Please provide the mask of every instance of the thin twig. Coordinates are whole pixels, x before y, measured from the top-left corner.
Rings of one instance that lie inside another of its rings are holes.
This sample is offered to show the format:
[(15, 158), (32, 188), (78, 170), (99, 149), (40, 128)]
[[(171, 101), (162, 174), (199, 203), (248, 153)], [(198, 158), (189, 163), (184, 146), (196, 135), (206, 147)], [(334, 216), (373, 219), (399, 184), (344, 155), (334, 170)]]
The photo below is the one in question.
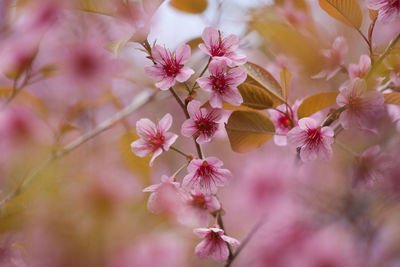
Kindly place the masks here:
[(101, 123), (94, 129), (71, 142), (58, 151), (49, 156), (46, 160), (35, 169), (26, 177), (22, 181), (16, 189), (1, 200), (0, 201), (0, 208), (2, 208), (6, 202), (12, 199), (17, 196), (25, 190), (32, 180), (33, 180), (53, 162), (58, 159), (66, 155), (81, 145), (85, 143), (98, 135), (103, 132), (111, 128), (119, 121), (132, 113), (143, 106), (151, 100), (153, 99), (154, 93), (153, 91), (144, 91), (134, 98), (132, 102), (122, 110), (111, 117), (105, 121)]
[(225, 266), (225, 267), (229, 267), (238, 255), (249, 242), (255, 234), (264, 224), (266, 215), (263, 215), (260, 219), (256, 225), (254, 225), (250, 232), (247, 235), (233, 254), (231, 258), (228, 258), (228, 260)]

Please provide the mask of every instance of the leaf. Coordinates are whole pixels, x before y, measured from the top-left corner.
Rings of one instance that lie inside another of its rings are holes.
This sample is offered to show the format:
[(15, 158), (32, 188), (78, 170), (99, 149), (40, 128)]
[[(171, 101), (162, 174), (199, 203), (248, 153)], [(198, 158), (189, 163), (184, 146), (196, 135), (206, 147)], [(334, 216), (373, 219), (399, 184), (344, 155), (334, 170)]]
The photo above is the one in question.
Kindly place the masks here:
[(242, 105), (258, 110), (262, 110), (264, 109), (271, 108), (273, 104), (273, 103), (268, 93), (262, 88), (258, 86), (252, 84), (246, 83), (244, 83), (240, 85), (239, 84), (238, 89), (241, 95), (242, 95), (243, 101)]
[(297, 113), (298, 111), (298, 118), (308, 117), (316, 112), (335, 104), (336, 104), (336, 99), (339, 93), (337, 92), (326, 92), (324, 93), (320, 93), (309, 97), (305, 99), (299, 107)]
[(180, 11), (193, 14), (197, 14), (201, 13), (205, 11), (208, 5), (207, 0), (171, 0), (169, 4), (176, 9)]
[(332, 17), (349, 26), (351, 26), (357, 29), (361, 28), (362, 20), (362, 12), (360, 6), (356, 0), (319, 0), (319, 4), (322, 9)]
[(400, 93), (396, 92), (392, 92), (392, 93), (385, 94), (383, 95), (385, 100), (385, 103), (388, 104), (400, 105)]
[(106, 49), (111, 52), (116, 56), (118, 56), (122, 48), (128, 43), (131, 38), (131, 36), (128, 37), (121, 40), (112, 41), (106, 45)]
[(372, 21), (376, 21), (376, 20), (378, 16), (378, 12), (379, 14), (378, 10), (375, 10), (369, 9), (369, 16), (371, 20)]
[[(223, 102), (222, 105), (222, 109), (225, 110), (242, 111), (256, 111), (258, 110), (244, 105), (235, 106), (229, 103), (225, 102)], [(211, 104), (210, 106), (209, 101), (208, 101), (201, 106), (204, 108), (211, 108)]]
[(78, 130), (80, 129), (76, 126), (68, 123), (63, 123), (60, 127), (60, 129), (59, 130), (61, 135), (63, 135), (69, 132)]
[(234, 111), (231, 115), (226, 125), (225, 126), (231, 146), (232, 150), (236, 152), (243, 153), (247, 152), (260, 146), (263, 144), (273, 136), (275, 132), (274, 126), (270, 119), (264, 115), (258, 112), (250, 111)]
[(283, 68), (281, 72), (280, 73), (280, 81), (283, 91), (283, 95), (286, 100), (288, 97), (290, 85), (291, 80), (292, 76), (293, 75), (289, 72), (288, 72), (286, 68)]
[[(16, 103), (22, 106), (28, 107), (33, 109), (38, 112), (38, 114), (42, 115), (44, 117), (48, 117), (50, 113), (47, 107), (43, 101), (41, 99), (27, 91), (23, 90), (18, 93), (18, 94), (12, 101), (12, 103)], [(3, 106), (3, 102), (8, 100), (7, 99), (12, 95), (13, 89), (10, 87), (1, 87), (0, 85), (0, 108), (2, 104)]]
[(131, 150), (130, 144), (139, 138), (135, 131), (131, 130), (133, 131), (128, 131), (123, 134), (120, 138), (120, 147), (121, 155), (126, 166), (128, 167), (136, 174), (141, 178), (143, 185), (148, 184), (150, 179), (151, 169), (149, 165), (150, 159), (149, 157), (142, 158), (135, 155)]
[(78, 4), (78, 8), (83, 11), (91, 13), (99, 14), (108, 16), (112, 16), (113, 14), (111, 7), (106, 5), (106, 1), (102, 0), (80, 0)]
[(281, 86), (279, 84), (269, 72), (260, 66), (251, 62), (247, 62), (243, 66), (246, 71), (248, 76), (246, 82), (255, 85), (264, 89), (269, 95), (273, 103), (271, 107), (275, 107), (285, 102), (283, 95)]

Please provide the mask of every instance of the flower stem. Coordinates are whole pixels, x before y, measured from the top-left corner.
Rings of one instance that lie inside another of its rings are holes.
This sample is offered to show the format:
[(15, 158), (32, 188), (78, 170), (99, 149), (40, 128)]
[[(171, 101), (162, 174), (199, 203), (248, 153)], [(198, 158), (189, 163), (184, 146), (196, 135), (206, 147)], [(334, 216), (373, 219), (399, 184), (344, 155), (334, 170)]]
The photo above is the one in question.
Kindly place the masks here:
[(322, 127), (328, 126), (332, 124), (335, 120), (339, 118), (340, 114), (345, 110), (348, 108), (345, 106), (343, 106), (337, 109), (327, 117), (321, 125), (322, 125)]
[(178, 153), (187, 158), (190, 158), (190, 155), (187, 154), (176, 148), (172, 146), (170, 146), (170, 149)]
[(190, 161), (189, 160), (183, 165), (173, 174), (171, 178), (175, 178), (181, 171), (187, 167)]
[[(207, 64), (200, 74), (199, 77), (199, 78), (203, 76), (206, 70), (207, 70), (210, 63), (212, 59), (211, 57), (210, 57)], [(197, 80), (192, 87), (192, 90), (191, 88), (190, 94), (192, 94), (197, 84)]]

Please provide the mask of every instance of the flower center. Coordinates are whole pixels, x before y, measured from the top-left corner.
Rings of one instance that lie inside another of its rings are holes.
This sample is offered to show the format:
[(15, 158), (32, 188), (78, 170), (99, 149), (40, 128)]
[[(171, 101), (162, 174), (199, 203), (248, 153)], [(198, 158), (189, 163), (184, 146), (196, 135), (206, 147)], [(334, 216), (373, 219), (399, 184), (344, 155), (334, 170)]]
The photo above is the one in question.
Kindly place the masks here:
[(205, 208), (205, 197), (201, 195), (192, 195), (193, 201), (192, 199), (192, 204), (197, 207), (204, 208)]
[(214, 168), (210, 165), (209, 165), (207, 161), (203, 161), (202, 165), (198, 168), (197, 173), (197, 175), (203, 178), (205, 178), (213, 176), (214, 172)]
[(314, 147), (318, 146), (322, 140), (322, 137), (319, 129), (308, 129), (307, 134), (307, 139), (306, 141), (307, 145)]
[(196, 134), (201, 133), (205, 134), (208, 136), (212, 136), (215, 132), (217, 129), (217, 124), (214, 122), (206, 118), (200, 118), (199, 120), (195, 121), (197, 128), (198, 132), (197, 130)]
[(170, 63), (163, 66), (164, 68), (164, 70), (167, 75), (167, 76), (171, 76), (175, 77), (179, 72), (180, 68), (184, 67), (182, 66), (184, 65), (180, 65), (175, 62), (170, 62)]
[(290, 119), (286, 116), (280, 116), (279, 120), (278, 121), (281, 128), (287, 129), (291, 129), (292, 127), (292, 123)]
[(150, 145), (151, 145), (153, 151), (154, 151), (159, 148), (164, 144), (165, 138), (162, 134), (158, 133), (157, 134), (157, 135), (153, 137), (150, 141)]
[(218, 77), (212, 76), (211, 78), (212, 80), (213, 90), (218, 92), (219, 94), (223, 94), (227, 86), (226, 83), (225, 77), (223, 75)]

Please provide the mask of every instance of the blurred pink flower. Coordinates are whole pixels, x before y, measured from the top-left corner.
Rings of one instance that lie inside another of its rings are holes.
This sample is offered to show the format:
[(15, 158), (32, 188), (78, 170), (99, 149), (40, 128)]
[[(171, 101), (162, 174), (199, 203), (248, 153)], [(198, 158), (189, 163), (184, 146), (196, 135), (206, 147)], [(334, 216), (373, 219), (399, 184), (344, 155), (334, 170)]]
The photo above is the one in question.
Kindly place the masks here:
[(274, 109), (269, 109), (270, 117), (275, 127), (275, 131), (274, 140), (275, 144), (279, 146), (287, 146), (287, 139), (286, 134), (294, 127), (298, 125), (297, 110), (300, 104), (300, 101), (296, 101), (294, 105), (290, 109), (284, 104), (279, 106)]
[(187, 169), (189, 173), (183, 178), (182, 185), (185, 188), (192, 188), (199, 189), (206, 194), (215, 194), (217, 191), (217, 186), (223, 186), (228, 183), (228, 182), (232, 176), (231, 172), (227, 169), (219, 168), (224, 164), (218, 158), (214, 157), (210, 157), (203, 159), (193, 159), (190, 163)]
[(278, 11), (289, 23), (295, 26), (302, 26), (306, 23), (308, 18), (305, 12), (304, 12), (300, 10), (296, 9), (292, 1), (290, 0), (286, 0), (282, 8), (279, 8)]
[(376, 145), (365, 150), (357, 160), (356, 165), (354, 171), (353, 179), (352, 183), (354, 187), (360, 184), (364, 185), (368, 188), (372, 187), (375, 183), (384, 181), (385, 173), (390, 168), (391, 159), (388, 154), (382, 152), (380, 146)]
[(288, 132), (287, 136), (289, 144), (295, 145), (300, 148), (300, 156), (302, 161), (306, 162), (314, 160), (318, 157), (320, 157), (325, 160), (330, 160), (332, 156), (332, 152), (331, 145), (334, 141), (334, 132), (329, 126), (321, 128), (314, 119), (310, 118), (304, 118), (300, 119), (297, 126)]
[(215, 212), (221, 208), (220, 204), (215, 196), (210, 196), (204, 195), (201, 191), (197, 189), (198, 190), (192, 190), (186, 199), (184, 209), (181, 216), (180, 221), (185, 224), (191, 225), (202, 226), (204, 227), (209, 225), (211, 214), (209, 213)]
[(179, 183), (173, 178), (163, 175), (161, 178), (161, 183), (152, 185), (143, 189), (143, 192), (150, 192), (151, 194), (148, 200), (147, 207), (149, 211), (156, 214), (163, 213), (178, 214), (181, 212), (183, 197), (180, 187)]
[(213, 228), (200, 228), (194, 229), (194, 232), (199, 238), (206, 238), (196, 246), (195, 251), (197, 257), (201, 259), (206, 258), (210, 256), (214, 258), (217, 262), (223, 262), (228, 259), (229, 253), (228, 244), (234, 247), (238, 247), (240, 243), (239, 241), (231, 237), (224, 235), (224, 231), (219, 228), (211, 227)]
[(382, 22), (383, 23), (388, 23), (393, 20), (396, 16), (400, 14), (400, 1), (398, 0), (368, 0), (367, 4), (369, 9), (378, 10), (378, 20)]
[(237, 86), (244, 82), (247, 76), (247, 74), (245, 70), (239, 67), (231, 69), (227, 72), (227, 66), (225, 61), (212, 61), (209, 66), (210, 77), (202, 77), (197, 79), (199, 86), (206, 91), (211, 92), (210, 99), (210, 105), (214, 108), (222, 108), (222, 104), (223, 100), (235, 106), (239, 105), (244, 101), (238, 90)]
[(189, 45), (183, 43), (173, 54), (169, 50), (158, 45), (155, 45), (152, 49), (152, 58), (156, 64), (154, 66), (146, 67), (144, 72), (150, 77), (157, 81), (156, 86), (162, 90), (167, 90), (175, 84), (175, 80), (179, 82), (183, 82), (187, 81), (194, 72), (193, 70), (183, 65), (189, 60), (191, 54), (191, 50)]
[(367, 91), (367, 85), (365, 80), (357, 78), (352, 81), (343, 85), (340, 89), (340, 93), (337, 97), (337, 104), (340, 106), (345, 106), (348, 108), (340, 114), (339, 120), (343, 127), (343, 128), (347, 129), (353, 126), (357, 126), (362, 129), (373, 129), (376, 125), (377, 121), (382, 114), (384, 109), (384, 99), (382, 93), (375, 91)]
[(146, 155), (153, 154), (150, 162), (150, 166), (152, 166), (154, 159), (160, 155), (164, 151), (168, 151), (170, 146), (175, 142), (178, 137), (178, 135), (168, 132), (172, 124), (172, 116), (168, 113), (158, 122), (157, 127), (151, 120), (144, 118), (139, 120), (136, 124), (136, 128), (138, 135), (142, 138), (138, 140), (131, 143), (132, 152), (141, 157), (148, 156)]
[(190, 118), (183, 123), (181, 131), (182, 135), (188, 137), (197, 137), (196, 141), (201, 144), (211, 141), (219, 127), (219, 122), (221, 119), (221, 110), (215, 109), (211, 109), (201, 108), (201, 102), (194, 100), (188, 104), (187, 108)]
[(348, 72), (349, 72), (350, 79), (354, 79), (358, 77), (359, 78), (363, 78), (371, 68), (371, 60), (369, 56), (367, 55), (361, 55), (360, 59), (359, 64), (349, 64)]
[(322, 49), (322, 53), (326, 60), (324, 69), (319, 73), (313, 76), (314, 79), (321, 78), (325, 78), (328, 80), (335, 76), (340, 69), (344, 62), (344, 57), (348, 50), (348, 46), (346, 41), (344, 37), (338, 36), (334, 41), (331, 49)]
[(225, 62), (229, 67), (234, 67), (239, 65), (243, 65), (247, 60), (246, 55), (238, 54), (234, 51), (239, 47), (239, 38), (232, 34), (224, 38), (222, 38), (220, 31), (211, 26), (205, 28), (202, 34), (202, 38), (205, 44), (199, 44), (199, 48), (205, 53), (211, 56), (215, 60), (221, 60)]

